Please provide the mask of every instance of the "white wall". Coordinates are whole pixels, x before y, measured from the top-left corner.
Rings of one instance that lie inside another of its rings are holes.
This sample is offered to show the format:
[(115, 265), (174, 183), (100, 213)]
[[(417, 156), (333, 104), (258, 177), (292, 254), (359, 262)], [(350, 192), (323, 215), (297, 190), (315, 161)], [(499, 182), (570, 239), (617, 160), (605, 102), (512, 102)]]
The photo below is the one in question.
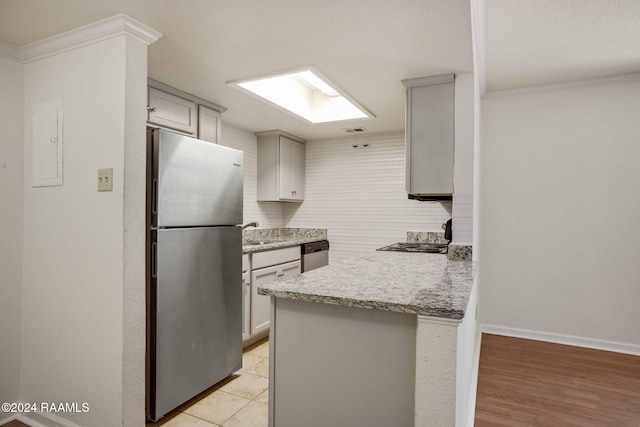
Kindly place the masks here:
[(140, 426), (145, 420), (146, 299), (145, 253), (146, 249), (146, 151), (146, 142), (147, 53), (148, 46), (131, 38), (126, 38), (125, 85), (120, 88), (124, 96), (124, 161), (123, 176), (124, 194), (123, 265), (123, 355), (122, 378), (123, 426)]
[[(132, 121), (130, 108), (144, 106), (144, 78), (132, 78), (131, 69), (127, 69), (127, 37), (117, 37), (25, 64), (25, 119), (24, 222), (23, 333), (20, 399), (27, 402), (87, 402), (91, 406), (88, 413), (56, 414), (81, 426), (123, 425), (123, 338), (139, 335), (145, 324), (124, 326), (123, 294), (133, 292), (139, 300), (140, 289), (135, 289), (136, 271), (124, 271), (124, 256), (136, 253), (136, 232), (125, 228), (124, 219), (130, 221), (135, 217), (130, 200), (125, 205), (125, 145), (129, 156), (133, 136), (140, 134), (139, 149), (144, 151), (143, 120), (138, 131)], [(54, 99), (64, 99), (64, 186), (40, 188), (31, 188), (31, 109), (33, 104)], [(97, 193), (97, 168), (113, 167), (114, 192)], [(129, 197), (141, 188), (137, 182), (127, 182), (135, 187), (127, 190)], [(138, 379), (136, 390), (126, 394), (139, 400), (140, 384)], [(134, 365), (140, 366), (139, 349), (133, 355)], [(133, 233), (134, 237), (127, 237), (128, 246), (125, 254), (125, 233)], [(124, 333), (125, 328), (138, 329)], [(142, 408), (132, 411), (141, 414)], [(138, 72), (146, 75), (146, 68)]]
[(475, 114), (474, 107), (475, 85), (473, 73), (456, 74), (455, 81), (455, 140), (454, 163), (454, 189), (452, 211), (453, 238), (452, 242), (459, 244), (466, 244), (471, 245), (473, 241), (473, 196), (474, 174), (474, 120)]
[(395, 242), (406, 241), (406, 231), (442, 231), (441, 226), (450, 216), (440, 204), (408, 200), (405, 188), (405, 144), (403, 133), (396, 134), (347, 137), (340, 139), (307, 141), (305, 148), (305, 201), (301, 204), (284, 204), (285, 224), (289, 227), (312, 227), (327, 228), (331, 245), (331, 261), (370, 252), (378, 248)]
[(223, 117), (221, 145), (244, 151), (244, 223), (258, 221), (261, 228), (280, 227), (284, 227), (283, 210), (283, 204), (279, 202), (256, 202), (257, 196), (256, 197), (257, 186), (257, 136), (252, 132), (235, 127), (224, 123), (224, 115)]
[(482, 107), (481, 199), (480, 239), (482, 244), (481, 323), (635, 345), (640, 345), (640, 197), (640, 80), (635, 80), (484, 99)]
[(479, 290), (477, 284), (477, 279), (474, 277), (474, 283), (470, 293), (464, 318), (458, 327), (457, 335), (456, 368), (456, 425), (461, 426), (465, 426), (474, 425), (468, 421), (475, 419), (475, 401), (477, 386), (477, 371), (479, 359), (481, 334), (479, 332), (479, 324), (477, 316)]
[[(23, 64), (0, 56), (0, 128), (2, 132), (0, 141), (0, 296), (0, 402), (13, 402), (18, 400), (20, 373), (20, 356), (22, 285), (23, 191)], [(0, 412), (0, 422), (10, 415)]]

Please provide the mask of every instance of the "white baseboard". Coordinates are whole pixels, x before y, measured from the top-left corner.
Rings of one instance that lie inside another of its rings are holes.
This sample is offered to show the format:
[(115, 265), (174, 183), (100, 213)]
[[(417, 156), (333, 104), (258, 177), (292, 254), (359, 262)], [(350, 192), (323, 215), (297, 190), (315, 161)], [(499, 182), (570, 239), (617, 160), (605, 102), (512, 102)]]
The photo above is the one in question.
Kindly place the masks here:
[(41, 423), (33, 419), (28, 418), (26, 415), (22, 414), (18, 414), (16, 418), (16, 420), (31, 427), (48, 427), (48, 425), (44, 424)]
[(32, 427), (46, 427), (42, 425), (42, 424), (28, 420), (23, 414), (19, 413), (12, 413), (14, 414), (10, 414), (7, 418), (1, 418), (0, 421), (0, 427), (9, 423), (13, 421), (18, 421), (22, 423), (26, 424)]
[(480, 327), (481, 332), (492, 334), (514, 337), (574, 346), (634, 355), (640, 356), (640, 345), (601, 340), (554, 333), (542, 332), (516, 328), (505, 327), (493, 325), (482, 324)]
[(50, 413), (34, 412), (30, 413), (18, 414), (15, 419), (31, 427), (81, 427), (81, 426), (72, 422)]
[(266, 330), (259, 333), (244, 341), (243, 342), (243, 351), (247, 348), (261, 340), (269, 336), (270, 329), (266, 329)]
[(17, 415), (13, 414), (15, 415), (8, 415), (7, 418), (0, 418), (0, 426), (2, 426), (6, 424), (17, 419)]
[(469, 395), (468, 412), (468, 427), (474, 427), (475, 419), (475, 415), (477, 392), (478, 379), (481, 343), (482, 335), (482, 329), (479, 325), (476, 340), (476, 345), (474, 351), (474, 358), (472, 374), (472, 380), (471, 387)]
[(45, 427), (45, 426), (41, 424), (27, 419), (23, 414), (19, 413), (15, 413), (4, 419), (0, 419), (0, 426), (6, 425), (7, 424), (13, 421), (18, 421), (31, 427)]

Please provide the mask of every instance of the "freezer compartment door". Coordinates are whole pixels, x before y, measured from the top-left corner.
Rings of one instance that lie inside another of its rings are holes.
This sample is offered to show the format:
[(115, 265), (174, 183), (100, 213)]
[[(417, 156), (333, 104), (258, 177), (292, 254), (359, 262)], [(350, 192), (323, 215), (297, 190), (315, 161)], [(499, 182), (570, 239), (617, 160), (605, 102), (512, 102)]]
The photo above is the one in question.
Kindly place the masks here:
[(152, 418), (157, 419), (242, 367), (242, 300), (241, 227), (216, 227), (211, 228), (165, 229), (157, 231), (156, 253), (157, 258), (156, 273), (155, 348), (155, 413)]
[(157, 130), (154, 145), (155, 181), (153, 184), (156, 197), (155, 201), (156, 225), (162, 227), (229, 225), (241, 224), (243, 220), (243, 152), (241, 151), (162, 130)]

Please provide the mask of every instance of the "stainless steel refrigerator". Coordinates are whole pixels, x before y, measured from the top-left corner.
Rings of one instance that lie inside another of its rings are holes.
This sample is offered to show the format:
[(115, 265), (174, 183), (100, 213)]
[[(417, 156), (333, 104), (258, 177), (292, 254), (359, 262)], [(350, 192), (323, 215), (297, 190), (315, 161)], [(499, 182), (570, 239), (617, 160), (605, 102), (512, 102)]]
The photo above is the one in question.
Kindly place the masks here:
[(243, 152), (167, 131), (148, 128), (147, 133), (147, 413), (147, 418), (154, 421), (242, 367), (242, 291), (241, 278), (242, 236), (241, 232), (243, 189)]

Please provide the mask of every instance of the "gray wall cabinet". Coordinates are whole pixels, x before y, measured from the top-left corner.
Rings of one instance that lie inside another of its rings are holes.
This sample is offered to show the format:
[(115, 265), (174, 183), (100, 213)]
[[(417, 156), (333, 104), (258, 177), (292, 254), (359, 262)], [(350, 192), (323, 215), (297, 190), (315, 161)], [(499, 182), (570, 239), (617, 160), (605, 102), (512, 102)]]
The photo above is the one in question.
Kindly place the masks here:
[(410, 197), (431, 200), (450, 200), (453, 193), (454, 145), (454, 74), (436, 76), (405, 80), (401, 81), (407, 89), (406, 122), (406, 189)]
[(304, 172), (305, 140), (282, 131), (256, 132), (258, 139), (257, 192), (257, 201), (269, 201), (300, 202), (304, 201)]
[(176, 131), (195, 138), (214, 143), (220, 143), (221, 127), (221, 114), (227, 109), (218, 105), (154, 80), (148, 78), (148, 102), (147, 106), (148, 114), (147, 122), (151, 125)]

